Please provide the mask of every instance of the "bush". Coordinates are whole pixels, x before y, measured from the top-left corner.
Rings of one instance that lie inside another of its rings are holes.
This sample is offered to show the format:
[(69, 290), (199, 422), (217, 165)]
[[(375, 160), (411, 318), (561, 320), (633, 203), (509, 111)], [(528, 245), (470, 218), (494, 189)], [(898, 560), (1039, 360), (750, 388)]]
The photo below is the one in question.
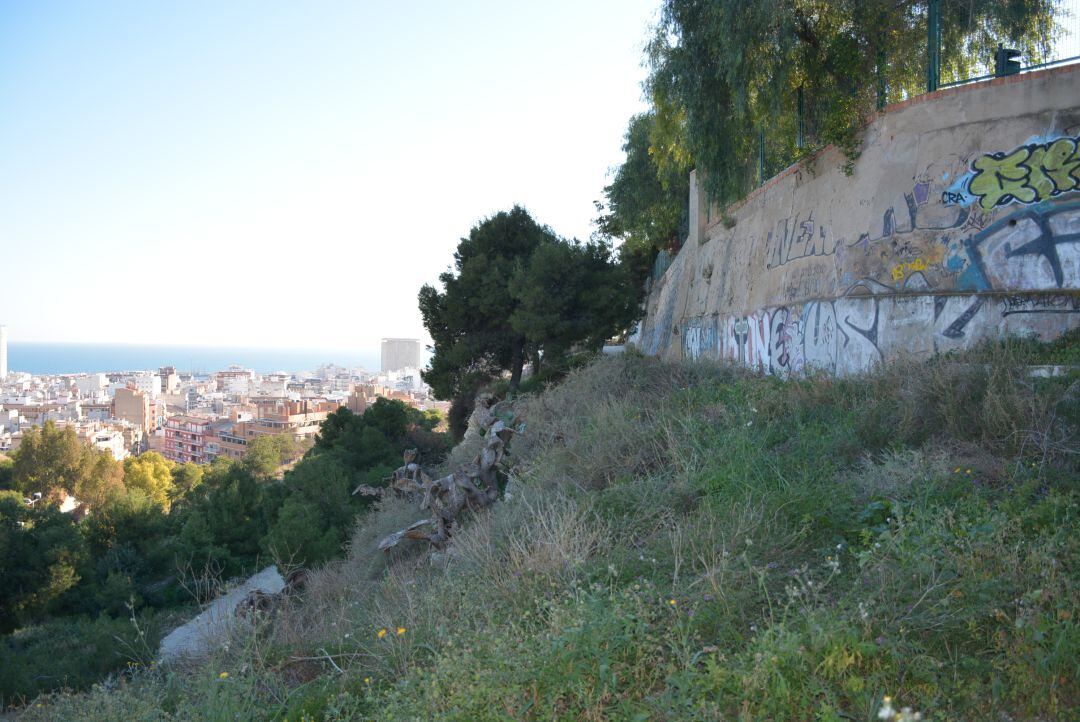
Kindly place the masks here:
[(0, 709), (31, 699), (41, 693), (59, 689), (83, 690), (98, 682), (108, 674), (148, 666), (153, 662), (158, 643), (177, 613), (146, 614), (113, 619), (105, 616), (94, 619), (83, 617), (70, 617), (23, 629), (0, 640)]

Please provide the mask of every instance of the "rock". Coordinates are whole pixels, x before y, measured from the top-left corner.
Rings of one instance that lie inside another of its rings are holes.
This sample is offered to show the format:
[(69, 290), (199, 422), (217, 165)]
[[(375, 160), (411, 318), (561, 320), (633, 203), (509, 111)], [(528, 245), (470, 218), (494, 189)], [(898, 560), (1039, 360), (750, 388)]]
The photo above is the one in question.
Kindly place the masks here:
[(169, 633), (162, 641), (159, 650), (160, 662), (174, 662), (186, 658), (196, 658), (204, 656), (224, 643), (237, 621), (237, 608), (246, 602), (245, 608), (259, 609), (259, 600), (279, 594), (285, 588), (285, 581), (275, 566), (271, 565), (208, 604), (198, 616)]

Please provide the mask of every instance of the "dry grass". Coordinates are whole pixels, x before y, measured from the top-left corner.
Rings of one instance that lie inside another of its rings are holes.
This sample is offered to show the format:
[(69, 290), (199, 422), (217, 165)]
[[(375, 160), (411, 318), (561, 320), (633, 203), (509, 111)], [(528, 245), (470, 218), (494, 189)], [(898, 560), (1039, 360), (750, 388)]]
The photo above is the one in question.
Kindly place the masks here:
[[(1075, 583), (1056, 566), (1075, 558), (1075, 501), (1061, 482), (1076, 466), (1074, 399), (1056, 390), (1048, 393), (1022, 371), (1030, 352), (1009, 346), (964, 358), (902, 363), (863, 378), (781, 381), (711, 364), (668, 364), (631, 355), (604, 359), (572, 373), (557, 387), (516, 401), (527, 428), (511, 444), (512, 495), (466, 520), (447, 551), (431, 553), (418, 543), (386, 554), (376, 551), (377, 540), (427, 514), (401, 499), (385, 499), (358, 522), (345, 558), (316, 571), (302, 600), (285, 604), (266, 639), (217, 664), (248, 665), (266, 676), (222, 709), (263, 714), (255, 699), (327, 718), (724, 718), (771, 719), (872, 717), (884, 692), (896, 693), (943, 718), (1068, 718), (1075, 680), (1063, 680), (1080, 608)], [(450, 468), (473, 458), (480, 438), (473, 432), (446, 462)], [(293, 701), (321, 683), (316, 707)], [(198, 694), (217, 705), (213, 676)]]

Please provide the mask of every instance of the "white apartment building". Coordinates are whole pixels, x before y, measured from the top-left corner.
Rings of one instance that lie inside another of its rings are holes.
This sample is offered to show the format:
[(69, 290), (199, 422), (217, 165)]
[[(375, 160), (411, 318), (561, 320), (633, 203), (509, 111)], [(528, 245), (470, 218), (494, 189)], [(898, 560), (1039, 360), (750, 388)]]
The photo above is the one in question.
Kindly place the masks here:
[(156, 374), (150, 373), (141, 373), (134, 376), (133, 380), (137, 389), (146, 393), (154, 400), (162, 394), (162, 388), (161, 377)]
[(106, 375), (102, 373), (76, 377), (73, 381), (80, 398), (93, 399), (97, 399), (107, 396), (106, 391), (109, 385)]
[(108, 428), (97, 431), (90, 438), (91, 445), (97, 449), (110, 452), (115, 460), (122, 460), (128, 457), (129, 453), (126, 447), (124, 436), (119, 430)]
[(380, 368), (382, 372), (394, 371), (405, 368), (416, 368), (421, 366), (422, 345), (419, 339), (399, 338), (383, 338), (381, 342), (381, 361)]

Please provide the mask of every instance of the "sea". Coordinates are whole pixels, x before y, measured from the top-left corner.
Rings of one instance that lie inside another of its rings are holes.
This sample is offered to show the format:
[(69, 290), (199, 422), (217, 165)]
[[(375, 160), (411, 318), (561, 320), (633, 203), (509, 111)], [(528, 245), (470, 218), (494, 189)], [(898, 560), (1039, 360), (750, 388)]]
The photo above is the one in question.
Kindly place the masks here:
[(51, 343), (22, 342), (10, 341), (8, 348), (8, 366), (10, 371), (39, 374), (63, 374), (155, 370), (163, 366), (173, 366), (180, 372), (207, 373), (225, 369), (234, 364), (262, 373), (312, 371), (321, 365), (334, 364), (350, 368), (361, 367), (368, 370), (377, 370), (380, 366), (378, 352), (300, 348), (217, 347), (207, 346)]

